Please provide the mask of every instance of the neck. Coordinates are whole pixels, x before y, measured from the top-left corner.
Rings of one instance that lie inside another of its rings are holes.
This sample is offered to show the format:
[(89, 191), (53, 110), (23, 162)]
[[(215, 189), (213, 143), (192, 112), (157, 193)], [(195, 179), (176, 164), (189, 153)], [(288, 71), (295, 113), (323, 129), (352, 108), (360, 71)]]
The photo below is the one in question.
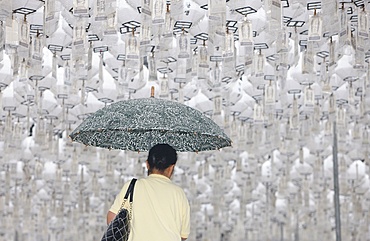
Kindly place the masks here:
[(148, 170), (148, 175), (152, 174), (156, 174), (165, 176), (169, 178), (171, 178), (173, 170), (173, 168), (169, 167), (168, 168), (162, 171), (159, 170), (154, 168), (150, 170)]

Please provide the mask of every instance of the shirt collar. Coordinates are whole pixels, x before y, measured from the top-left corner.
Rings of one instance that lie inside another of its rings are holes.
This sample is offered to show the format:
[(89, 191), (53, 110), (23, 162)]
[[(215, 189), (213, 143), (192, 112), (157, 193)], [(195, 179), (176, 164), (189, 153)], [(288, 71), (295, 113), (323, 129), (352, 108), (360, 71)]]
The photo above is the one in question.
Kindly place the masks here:
[(159, 174), (151, 174), (147, 177), (152, 178), (160, 178), (166, 180), (168, 180), (170, 183), (171, 181), (172, 180), (167, 177), (163, 175)]

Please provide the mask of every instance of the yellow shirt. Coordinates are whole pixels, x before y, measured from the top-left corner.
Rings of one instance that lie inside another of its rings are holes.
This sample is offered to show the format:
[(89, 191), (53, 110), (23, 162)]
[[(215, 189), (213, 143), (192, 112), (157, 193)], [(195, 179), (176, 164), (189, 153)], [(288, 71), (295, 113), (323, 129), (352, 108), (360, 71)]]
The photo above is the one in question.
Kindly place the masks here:
[[(162, 175), (156, 174), (151, 174), (146, 178), (138, 179), (135, 185), (134, 192), (132, 226), (129, 241), (179, 241), (183, 238), (187, 238), (190, 232), (190, 210), (189, 203), (184, 192), (180, 187), (176, 185), (168, 178)], [(109, 210), (115, 214), (119, 211), (129, 184), (128, 181), (123, 187)]]

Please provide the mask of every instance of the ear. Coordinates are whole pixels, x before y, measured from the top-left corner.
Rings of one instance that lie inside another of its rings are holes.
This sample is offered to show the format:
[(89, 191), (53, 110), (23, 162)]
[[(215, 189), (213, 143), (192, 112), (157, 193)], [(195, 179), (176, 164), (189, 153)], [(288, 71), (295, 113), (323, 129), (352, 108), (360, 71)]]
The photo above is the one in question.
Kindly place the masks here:
[(146, 161), (146, 166), (149, 171), (149, 164), (147, 159)]
[(164, 173), (166, 177), (167, 176), (169, 178), (171, 178), (174, 171), (174, 169), (175, 165), (173, 164), (171, 165), (167, 168), (166, 168)]

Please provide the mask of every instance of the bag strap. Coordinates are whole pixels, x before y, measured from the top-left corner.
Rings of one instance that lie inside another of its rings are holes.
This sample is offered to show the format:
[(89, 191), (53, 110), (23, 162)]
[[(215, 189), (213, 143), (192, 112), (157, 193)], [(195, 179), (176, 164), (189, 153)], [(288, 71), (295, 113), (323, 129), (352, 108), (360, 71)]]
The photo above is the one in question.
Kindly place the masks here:
[(122, 210), (128, 198), (130, 198), (129, 202), (130, 206), (130, 213), (132, 213), (132, 210), (133, 196), (135, 184), (137, 180), (136, 178), (133, 178), (130, 183), (128, 188), (124, 197), (124, 199), (119, 210), (119, 212)]
[(132, 203), (133, 201), (133, 195), (135, 184), (137, 180), (138, 179), (133, 178), (131, 181), (126, 193), (124, 197), (125, 200), (127, 200), (130, 195), (130, 199), (129, 202)]

